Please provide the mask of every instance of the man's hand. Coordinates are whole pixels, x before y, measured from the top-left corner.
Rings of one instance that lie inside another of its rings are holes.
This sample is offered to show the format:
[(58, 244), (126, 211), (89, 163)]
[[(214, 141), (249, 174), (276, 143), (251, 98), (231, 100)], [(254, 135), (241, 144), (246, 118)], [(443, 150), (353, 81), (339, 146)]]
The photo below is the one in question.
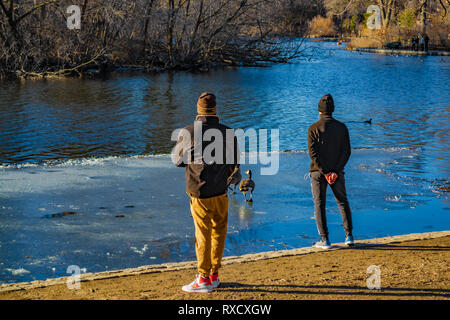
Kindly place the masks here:
[(338, 176), (335, 172), (331, 172), (327, 174), (326, 173), (325, 177), (327, 181), (330, 185), (333, 185), (337, 179), (338, 177)]

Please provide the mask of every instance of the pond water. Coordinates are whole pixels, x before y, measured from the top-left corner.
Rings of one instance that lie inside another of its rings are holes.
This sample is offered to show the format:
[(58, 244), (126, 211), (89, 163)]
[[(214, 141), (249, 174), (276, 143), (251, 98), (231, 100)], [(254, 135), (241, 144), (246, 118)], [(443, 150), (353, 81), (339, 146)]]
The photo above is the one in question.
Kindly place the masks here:
[[(200, 93), (207, 91), (216, 93), (220, 120), (233, 128), (280, 129), (280, 152), (279, 157), (280, 169), (275, 176), (255, 175), (256, 188), (253, 206), (246, 205), (241, 194), (230, 195), (230, 222), (225, 255), (232, 255), (307, 246), (317, 239), (309, 181), (304, 176), (308, 172), (307, 127), (318, 119), (317, 102), (323, 94), (332, 93), (336, 106), (335, 117), (348, 125), (353, 151), (346, 171), (349, 196), (354, 217), (355, 237), (361, 239), (388, 235), (450, 229), (448, 193), (439, 188), (449, 185), (450, 159), (450, 59), (446, 57), (416, 57), (380, 55), (339, 50), (335, 43), (308, 43), (319, 48), (312, 59), (266, 68), (234, 68), (215, 70), (208, 73), (175, 73), (153, 74), (122, 72), (103, 80), (72, 79), (0, 83), (0, 283), (65, 276), (68, 265), (76, 265), (91, 272), (173, 261), (195, 260), (193, 228), (184, 187), (184, 170), (173, 167), (168, 155), (173, 147), (170, 137), (173, 130), (191, 123), (196, 115), (196, 101)], [(344, 236), (339, 213), (330, 192), (328, 206), (331, 241), (342, 242)], [(244, 165), (257, 171), (258, 165)], [(372, 118), (372, 124), (363, 123)]]

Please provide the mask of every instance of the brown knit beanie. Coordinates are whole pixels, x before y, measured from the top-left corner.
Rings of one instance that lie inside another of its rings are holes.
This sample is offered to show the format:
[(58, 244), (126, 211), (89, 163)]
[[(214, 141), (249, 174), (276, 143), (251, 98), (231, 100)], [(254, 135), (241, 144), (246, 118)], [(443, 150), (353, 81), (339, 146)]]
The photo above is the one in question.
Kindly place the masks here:
[(216, 98), (214, 94), (210, 93), (204, 93), (200, 95), (200, 96), (197, 103), (197, 111), (198, 115), (205, 116), (206, 116), (216, 115)]
[(331, 95), (329, 94), (327, 94), (322, 97), (319, 102), (318, 107), (319, 112), (327, 114), (332, 114), (334, 111), (334, 101)]

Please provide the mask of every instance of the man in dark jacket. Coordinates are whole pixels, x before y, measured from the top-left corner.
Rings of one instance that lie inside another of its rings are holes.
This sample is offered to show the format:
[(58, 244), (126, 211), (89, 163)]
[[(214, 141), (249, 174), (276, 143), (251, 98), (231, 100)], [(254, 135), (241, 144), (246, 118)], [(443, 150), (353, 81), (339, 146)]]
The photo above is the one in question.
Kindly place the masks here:
[(308, 150), (312, 161), (310, 167), (310, 173), (315, 212), (315, 217), (319, 233), (322, 240), (316, 243), (316, 247), (327, 249), (331, 247), (328, 237), (328, 233), (325, 208), (326, 204), (326, 195), (327, 185), (329, 184), (336, 199), (342, 218), (346, 235), (345, 245), (353, 245), (351, 210), (347, 199), (344, 174), (344, 168), (350, 156), (351, 152), (350, 141), (347, 126), (331, 117), (334, 110), (334, 102), (332, 96), (328, 94), (321, 98), (318, 107), (321, 119), (309, 127), (308, 132)]
[(429, 38), (427, 34), (424, 34), (423, 38), (424, 40), (423, 39), (424, 43), (424, 51), (428, 51)]
[(412, 50), (413, 50), (417, 51), (418, 49), (418, 38), (417, 36), (413, 36), (412, 39)]
[(227, 231), (228, 213), (228, 203), (227, 190), (233, 176), (239, 169), (238, 159), (239, 159), (237, 140), (232, 129), (220, 123), (216, 113), (216, 97), (210, 93), (203, 93), (197, 101), (197, 115), (195, 123), (184, 128), (180, 133), (174, 151), (174, 162), (179, 167), (185, 167), (186, 191), (190, 198), (190, 206), (195, 225), (196, 251), (198, 266), (198, 275), (193, 282), (182, 287), (183, 291), (192, 292), (210, 292), (219, 285), (218, 271), (221, 265)]

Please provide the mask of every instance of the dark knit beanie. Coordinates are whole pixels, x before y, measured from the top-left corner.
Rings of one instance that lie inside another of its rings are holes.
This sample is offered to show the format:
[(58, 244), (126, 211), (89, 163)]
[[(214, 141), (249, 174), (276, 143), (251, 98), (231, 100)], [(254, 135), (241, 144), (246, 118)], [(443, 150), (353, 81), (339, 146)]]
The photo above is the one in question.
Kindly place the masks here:
[(318, 107), (319, 112), (327, 114), (330, 114), (334, 112), (334, 102), (332, 96), (329, 94), (327, 94), (322, 97), (319, 102)]
[(200, 96), (197, 103), (197, 111), (198, 115), (206, 116), (211, 115), (216, 115), (216, 98), (214, 94), (210, 93), (204, 93), (200, 95)]

